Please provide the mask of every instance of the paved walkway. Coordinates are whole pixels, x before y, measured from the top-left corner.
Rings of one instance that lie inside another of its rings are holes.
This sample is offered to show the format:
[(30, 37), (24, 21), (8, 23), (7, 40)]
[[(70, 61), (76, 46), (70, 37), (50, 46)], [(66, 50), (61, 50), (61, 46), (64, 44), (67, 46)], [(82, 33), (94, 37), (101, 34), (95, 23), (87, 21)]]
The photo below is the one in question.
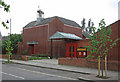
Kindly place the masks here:
[[(30, 65), (33, 66), (42, 67), (54, 69), (67, 71), (81, 73), (79, 74), (83, 74), (81, 78), (80, 76), (80, 79), (87, 80), (118, 80), (118, 72), (116, 71), (108, 71), (108, 77), (111, 77), (107, 79), (96, 78), (98, 77), (96, 77), (97, 75), (98, 70), (96, 69), (91, 68), (77, 67), (72, 66), (58, 65), (58, 60), (56, 59), (44, 59), (42, 60), (31, 60), (27, 61), (15, 60), (11, 60), (15, 63), (20, 64)], [(0, 61), (6, 61), (6, 59), (1, 59), (0, 57)]]

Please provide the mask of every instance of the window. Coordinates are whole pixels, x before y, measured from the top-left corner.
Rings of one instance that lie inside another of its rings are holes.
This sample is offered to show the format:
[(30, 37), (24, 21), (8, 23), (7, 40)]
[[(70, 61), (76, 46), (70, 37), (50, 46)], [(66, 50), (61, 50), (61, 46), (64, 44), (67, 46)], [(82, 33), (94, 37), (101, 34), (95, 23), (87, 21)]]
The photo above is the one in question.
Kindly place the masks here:
[(69, 54), (69, 57), (71, 57), (71, 54)]
[(74, 54), (71, 55), (74, 57)]
[(69, 48), (69, 52), (71, 52), (71, 45)]
[(74, 51), (74, 45), (73, 47), (73, 53)]

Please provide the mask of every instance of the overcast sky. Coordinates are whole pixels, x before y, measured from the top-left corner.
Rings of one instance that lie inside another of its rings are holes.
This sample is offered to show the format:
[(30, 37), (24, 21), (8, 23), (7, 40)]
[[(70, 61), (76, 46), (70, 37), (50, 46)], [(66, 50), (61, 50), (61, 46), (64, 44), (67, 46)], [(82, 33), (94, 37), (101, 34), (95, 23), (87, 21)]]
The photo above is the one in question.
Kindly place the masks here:
[[(17, 33), (17, 34), (21, 33), (22, 30), (25, 25), (32, 21), (36, 20), (37, 14), (38, 5), (39, 5), (41, 10), (44, 11), (44, 18), (55, 16), (57, 16), (69, 19), (74, 21), (81, 25), (81, 22), (84, 17), (86, 19), (86, 23), (88, 23), (89, 18), (91, 18), (93, 22), (94, 22), (96, 27), (97, 27), (100, 20), (104, 18), (106, 22), (107, 26), (108, 25), (118, 20), (118, 4), (119, 0), (4, 0), (8, 5), (9, 3), (11, 7), (10, 9), (10, 13), (3, 12), (3, 9), (0, 9), (0, 22), (3, 21), (9, 20), (11, 17), (12, 21), (12, 33)], [(2, 36), (4, 36), (8, 35), (9, 31), (2, 27), (2, 25), (0, 25), (0, 30), (2, 34)], [(9, 27), (9, 24), (8, 25)]]

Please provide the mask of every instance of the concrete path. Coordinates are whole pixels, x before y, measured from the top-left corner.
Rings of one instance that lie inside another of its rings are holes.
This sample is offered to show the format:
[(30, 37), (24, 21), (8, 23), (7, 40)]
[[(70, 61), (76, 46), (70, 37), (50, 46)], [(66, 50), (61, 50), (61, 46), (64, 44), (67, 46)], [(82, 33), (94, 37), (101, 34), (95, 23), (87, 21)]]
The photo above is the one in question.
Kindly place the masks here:
[[(62, 70), (66, 71), (75, 72), (79, 73), (84, 74), (83, 76), (78, 79), (91, 80), (118, 80), (118, 72), (116, 71), (108, 71), (108, 77), (110, 78), (106, 79), (103, 79), (95, 77), (97, 76), (97, 71), (98, 73), (97, 69), (89, 68), (80, 67), (68, 66), (62, 65), (58, 65), (58, 60), (56, 59), (45, 59), (41, 60), (32, 60), (26, 61), (16, 60), (12, 60), (14, 63), (28, 65), (39, 67), (41, 67), (53, 69)], [(6, 61), (6, 59), (0, 59), (0, 61)]]

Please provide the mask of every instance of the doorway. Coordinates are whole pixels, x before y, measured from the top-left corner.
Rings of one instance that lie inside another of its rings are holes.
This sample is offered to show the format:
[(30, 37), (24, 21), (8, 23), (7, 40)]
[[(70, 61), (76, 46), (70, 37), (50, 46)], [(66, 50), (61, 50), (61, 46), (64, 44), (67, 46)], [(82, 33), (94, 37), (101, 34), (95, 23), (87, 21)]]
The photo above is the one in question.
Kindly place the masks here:
[(73, 57), (74, 58), (75, 57), (76, 59), (77, 49), (77, 43), (67, 43), (66, 46), (66, 57)]

